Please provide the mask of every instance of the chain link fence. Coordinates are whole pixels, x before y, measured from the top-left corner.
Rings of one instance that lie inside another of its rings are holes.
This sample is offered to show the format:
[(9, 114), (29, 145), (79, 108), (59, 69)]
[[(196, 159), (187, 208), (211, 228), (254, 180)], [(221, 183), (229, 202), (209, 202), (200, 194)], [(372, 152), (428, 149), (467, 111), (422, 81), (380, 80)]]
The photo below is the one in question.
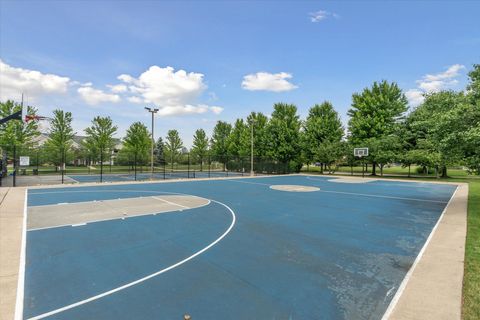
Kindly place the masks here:
[[(28, 186), (58, 184), (98, 183), (178, 179), (199, 179), (229, 177), (236, 177), (250, 175), (252, 166), (250, 156), (242, 156), (186, 153), (166, 154), (155, 154), (152, 165), (150, 154), (123, 150), (99, 150), (95, 151), (73, 150), (53, 150), (47, 147), (9, 146), (0, 146), (0, 186)], [(290, 165), (268, 157), (253, 157), (253, 173), (257, 175), (284, 174), (293, 172)]]

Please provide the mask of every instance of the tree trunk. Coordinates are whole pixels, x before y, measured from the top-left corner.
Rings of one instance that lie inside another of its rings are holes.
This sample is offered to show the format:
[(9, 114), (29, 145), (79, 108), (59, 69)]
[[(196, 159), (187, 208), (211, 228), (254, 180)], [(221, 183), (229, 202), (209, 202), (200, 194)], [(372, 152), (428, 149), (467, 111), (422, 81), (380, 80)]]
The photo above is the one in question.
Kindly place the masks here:
[(408, 177), (410, 177), (411, 173), (411, 166), (409, 163), (408, 168)]
[(383, 169), (384, 165), (382, 164), (380, 164), (381, 177), (382, 176), (383, 178)]
[(442, 166), (442, 173), (441, 177), (443, 178), (447, 178), (448, 177), (447, 172), (447, 168), (446, 166)]
[(372, 164), (372, 171), (371, 175), (374, 176), (376, 176), (376, 163), (375, 160)]

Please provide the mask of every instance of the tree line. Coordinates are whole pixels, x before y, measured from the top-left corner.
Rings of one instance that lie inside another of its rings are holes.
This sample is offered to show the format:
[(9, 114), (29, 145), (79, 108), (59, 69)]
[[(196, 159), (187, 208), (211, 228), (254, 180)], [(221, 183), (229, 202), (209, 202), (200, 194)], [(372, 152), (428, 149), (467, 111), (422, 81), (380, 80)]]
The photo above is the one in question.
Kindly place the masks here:
[[(268, 158), (288, 166), (289, 171), (298, 171), (305, 165), (320, 164), (323, 170), (333, 171), (340, 164), (353, 165), (359, 161), (353, 155), (354, 147), (369, 147), (369, 156), (363, 160), (372, 165), (372, 175), (389, 163), (399, 163), (405, 166), (416, 164), (427, 170), (433, 168), (443, 176), (447, 176), (447, 167), (453, 165), (464, 165), (471, 173), (480, 174), (480, 65), (474, 65), (469, 74), (469, 82), (464, 91), (447, 90), (425, 94), (423, 103), (410, 111), (405, 95), (395, 82), (380, 81), (352, 95), (352, 103), (348, 111), (349, 121), (345, 129), (332, 103), (325, 101), (310, 107), (307, 118), (302, 121), (294, 104), (275, 103), (270, 118), (260, 112), (252, 112), (244, 119), (238, 119), (232, 124), (222, 121), (217, 122), (210, 138), (202, 128), (195, 131), (190, 156), (202, 160), (212, 155), (222, 162), (225, 157), (251, 157), (251, 145), (253, 140), (253, 157), (258, 158)], [(115, 135), (118, 129), (109, 117), (95, 117), (85, 132), (86, 137), (82, 143), (81, 150), (72, 150), (73, 133), (72, 124), (72, 113), (55, 109), (50, 125), (49, 136), (45, 146), (53, 161), (65, 163), (70, 158), (81, 155), (93, 161), (105, 161), (115, 147)], [(116, 161), (131, 161), (148, 162), (152, 140), (148, 129), (142, 122), (135, 122), (127, 130)], [(31, 122), (24, 127), (19, 121), (10, 121), (0, 127), (0, 146), (5, 149), (14, 144), (21, 145), (33, 144), (38, 133), (38, 124)], [(186, 152), (178, 130), (169, 130), (166, 137), (155, 141), (154, 150), (156, 162), (173, 163)], [(20, 106), (11, 100), (0, 104), (0, 118), (19, 110)], [(29, 106), (29, 112), (35, 115), (36, 109)]]

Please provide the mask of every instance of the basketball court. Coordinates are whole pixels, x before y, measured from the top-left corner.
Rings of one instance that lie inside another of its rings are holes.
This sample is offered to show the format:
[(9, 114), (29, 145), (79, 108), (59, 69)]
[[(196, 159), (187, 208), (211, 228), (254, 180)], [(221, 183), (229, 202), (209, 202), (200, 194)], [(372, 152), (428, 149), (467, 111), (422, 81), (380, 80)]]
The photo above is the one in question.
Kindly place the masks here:
[(196, 319), (379, 319), (397, 302), (412, 266), (417, 263), (432, 232), (457, 189), (457, 185), (447, 184), (356, 179), (359, 183), (321, 176), (290, 175), (285, 176), (150, 183), (132, 183), (54, 188), (32, 188), (28, 190), (28, 200), (23, 315), (24, 319), (181, 319), (185, 313)]

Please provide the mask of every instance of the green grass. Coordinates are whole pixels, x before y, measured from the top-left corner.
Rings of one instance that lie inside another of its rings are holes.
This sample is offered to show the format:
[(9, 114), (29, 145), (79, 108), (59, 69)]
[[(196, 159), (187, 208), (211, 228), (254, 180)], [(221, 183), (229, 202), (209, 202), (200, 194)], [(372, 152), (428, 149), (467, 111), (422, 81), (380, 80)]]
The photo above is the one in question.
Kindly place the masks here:
[(476, 320), (480, 319), (480, 180), (475, 181), (470, 181), (469, 186), (468, 214), (467, 227), (467, 233), (465, 259), (465, 268), (463, 292), (463, 316), (464, 320)]
[[(457, 182), (469, 183), (468, 211), (467, 216), (467, 233), (465, 255), (464, 273), (463, 294), (463, 305), (462, 312), (464, 320), (476, 320), (480, 319), (480, 177), (476, 176), (468, 175), (466, 171), (459, 169), (448, 169), (449, 178), (441, 179), (437, 179), (433, 174), (427, 175), (418, 175), (412, 165), (411, 172), (416, 176), (409, 178), (405, 177), (408, 172), (408, 168), (394, 167), (384, 169), (384, 174), (391, 174), (391, 176), (385, 176), (384, 179), (400, 177), (410, 179), (431, 179), (436, 181)], [(343, 167), (336, 172), (350, 172), (350, 167)], [(310, 166), (310, 172), (319, 172), (321, 168)], [(361, 173), (361, 167), (354, 167), (354, 173)], [(307, 171), (305, 166), (301, 171)]]

